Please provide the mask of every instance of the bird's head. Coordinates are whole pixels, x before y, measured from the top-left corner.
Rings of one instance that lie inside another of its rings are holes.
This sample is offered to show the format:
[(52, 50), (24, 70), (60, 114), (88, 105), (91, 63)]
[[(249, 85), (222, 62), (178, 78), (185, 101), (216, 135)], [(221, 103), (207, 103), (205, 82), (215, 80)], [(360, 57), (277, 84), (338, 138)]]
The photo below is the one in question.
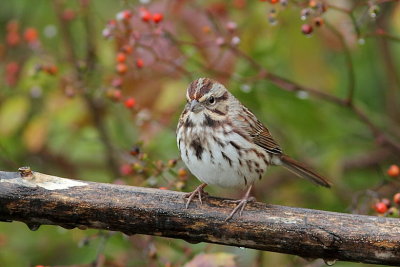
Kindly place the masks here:
[(229, 101), (232, 96), (225, 87), (221, 84), (211, 79), (207, 78), (199, 78), (191, 83), (188, 87), (186, 96), (188, 104), (187, 108), (188, 108), (190, 113), (198, 114), (203, 113), (215, 119), (221, 116), (225, 116), (229, 109)]

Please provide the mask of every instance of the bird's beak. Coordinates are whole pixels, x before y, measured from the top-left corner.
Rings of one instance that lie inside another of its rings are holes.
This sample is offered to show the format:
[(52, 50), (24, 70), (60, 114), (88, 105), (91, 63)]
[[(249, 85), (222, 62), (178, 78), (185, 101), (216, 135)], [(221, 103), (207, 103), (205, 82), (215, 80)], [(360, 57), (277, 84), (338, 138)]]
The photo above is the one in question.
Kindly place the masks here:
[(190, 104), (190, 110), (195, 113), (196, 113), (200, 112), (203, 108), (203, 106), (196, 100), (192, 100)]

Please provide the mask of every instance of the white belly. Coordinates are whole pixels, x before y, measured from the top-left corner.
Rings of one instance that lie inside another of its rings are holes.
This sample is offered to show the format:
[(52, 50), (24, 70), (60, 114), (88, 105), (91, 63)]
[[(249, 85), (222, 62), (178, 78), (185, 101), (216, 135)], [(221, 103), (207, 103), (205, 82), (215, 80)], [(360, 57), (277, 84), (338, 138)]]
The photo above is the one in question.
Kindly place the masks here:
[[(177, 137), (182, 159), (189, 169), (201, 182), (222, 187), (245, 187), (251, 185), (255, 180), (260, 179), (266, 170), (270, 157), (263, 149), (247, 141), (240, 135), (232, 131), (232, 129), (226, 128), (213, 129), (213, 138), (205, 138), (204, 132), (211, 129), (196, 127), (197, 131), (192, 128), (189, 133), (185, 135), (179, 130)], [(194, 140), (199, 140), (202, 147), (202, 151), (201, 155), (190, 145)]]

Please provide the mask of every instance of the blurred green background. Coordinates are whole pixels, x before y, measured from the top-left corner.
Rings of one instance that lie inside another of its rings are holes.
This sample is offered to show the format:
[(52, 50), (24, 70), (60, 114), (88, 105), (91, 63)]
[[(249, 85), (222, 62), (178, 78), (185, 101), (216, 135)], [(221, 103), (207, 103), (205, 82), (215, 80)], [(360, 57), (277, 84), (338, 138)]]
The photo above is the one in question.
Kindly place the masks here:
[[(370, 207), (385, 198), (391, 199), (400, 189), (399, 177), (392, 178), (387, 173), (388, 166), (399, 162), (399, 152), (383, 144), (352, 109), (314, 95), (306, 90), (288, 92), (286, 87), (273, 82), (265, 72), (290, 80), (290, 84), (311, 88), (344, 100), (353, 92), (352, 102), (383, 133), (398, 143), (400, 139), (400, 4), (396, 1), (175, 1), (171, 0), (111, 1), (14, 0), (1, 2), (0, 13), (0, 171), (14, 171), (21, 166), (29, 166), (35, 171), (65, 177), (94, 181), (192, 191), (200, 182), (189, 174), (180, 160), (175, 137), (176, 123), (185, 103), (185, 87), (197, 77), (210, 77), (221, 82), (268, 127), (285, 152), (293, 157), (309, 164), (333, 181), (332, 191), (316, 187), (281, 168), (271, 168), (252, 193), (259, 201), (283, 205), (380, 216), (396, 216), (394, 207), (391, 212), (379, 213)], [(0, 266), (183, 266), (197, 266), (201, 263), (223, 262), (222, 266), (324, 266), (323, 260), (310, 262), (295, 256), (207, 244), (189, 244), (180, 240), (137, 235), (129, 237), (122, 234), (93, 230), (66, 230), (60, 227), (44, 226), (32, 233), (23, 223), (4, 223), (0, 224)], [(210, 187), (206, 190), (213, 195), (239, 198), (243, 192)], [(362, 266), (362, 264), (338, 262), (335, 266)]]

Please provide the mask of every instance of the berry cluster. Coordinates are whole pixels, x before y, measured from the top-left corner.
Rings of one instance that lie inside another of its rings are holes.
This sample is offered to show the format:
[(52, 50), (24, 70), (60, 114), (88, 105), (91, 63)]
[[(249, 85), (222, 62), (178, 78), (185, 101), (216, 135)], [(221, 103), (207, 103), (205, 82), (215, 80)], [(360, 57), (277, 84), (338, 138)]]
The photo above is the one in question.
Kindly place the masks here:
[[(6, 31), (5, 44), (4, 50), (13, 50), (25, 45), (33, 49), (37, 49), (40, 45), (38, 33), (36, 29), (32, 27), (27, 27), (21, 32), (19, 22), (15, 20), (12, 20), (7, 23), (6, 27)], [(22, 68), (23, 63), (23, 59), (19, 60), (14, 60), (6, 63), (5, 72), (5, 81), (8, 86), (15, 86), (18, 80), (19, 75)], [(17, 54), (20, 55), (19, 51)]]
[(392, 203), (390, 199), (386, 198), (384, 198), (374, 203), (372, 208), (379, 214), (386, 215), (399, 216), (400, 198), (400, 192), (393, 195), (393, 201), (394, 205), (392, 205)]
[[(400, 200), (400, 192), (394, 194), (392, 198), (394, 205), (392, 205), (392, 202), (387, 198), (383, 198), (375, 202), (372, 207), (378, 214), (386, 215), (399, 216)], [(388, 168), (387, 173), (390, 177), (396, 179), (400, 178), (400, 168), (398, 165), (394, 164)]]
[[(21, 31), (19, 22), (15, 20), (10, 20), (6, 26), (6, 34), (4, 52), (9, 52), (6, 50), (10, 50), (10, 55), (12, 55), (12, 59), (6, 63), (5, 70), (5, 81), (8, 86), (15, 86), (19, 79), (20, 74), (24, 66), (27, 59), (29, 58), (26, 51), (37, 53), (43, 53), (43, 49), (40, 42), (38, 30), (34, 27), (27, 27)], [(47, 74), (54, 77), (59, 71), (57, 65), (48, 62), (46, 63), (40, 63), (35, 65), (34, 69), (30, 73), (36, 74), (41, 73)], [(0, 49), (2, 49), (1, 44)]]
[[(327, 6), (324, 1), (320, 0), (310, 0), (307, 5), (307, 7), (302, 9), (300, 15), (301, 20), (308, 22), (301, 26), (301, 32), (306, 35), (310, 35), (314, 32), (314, 27), (321, 27), (324, 23), (322, 16), (327, 10)], [(274, 6), (268, 10), (268, 22), (272, 25), (276, 25), (277, 21), (278, 9)], [(259, 0), (263, 2), (268, 2), (273, 5), (280, 3), (282, 7), (286, 7), (288, 4), (288, 0)]]
[[(305, 3), (301, 2), (291, 2), (291, 4), (295, 5), (301, 8), (300, 15), (300, 19), (306, 22), (301, 27), (301, 32), (309, 37), (313, 33), (315, 28), (318, 28), (324, 25), (324, 20), (322, 17), (328, 9), (333, 9), (343, 13), (350, 16), (353, 21), (353, 27), (356, 29), (356, 34), (360, 35), (360, 30), (358, 25), (353, 20), (354, 16), (354, 11), (357, 7), (357, 5), (351, 9), (342, 8), (334, 5), (337, 3), (332, 2), (332, 4), (325, 0), (309, 0)], [(282, 7), (286, 7), (288, 4), (288, 0), (259, 0), (262, 2), (267, 2), (272, 5), (268, 12), (268, 20), (271, 25), (277, 24), (277, 17), (279, 8), (276, 8), (275, 4), (280, 3)], [(368, 7), (368, 14), (373, 20), (377, 18), (380, 13), (380, 6), (378, 1), (366, 1), (365, 5)], [(360, 41), (361, 44), (363, 41)], [(356, 37), (360, 38), (360, 36)]]
[(52, 76), (56, 75), (58, 72), (58, 67), (54, 64), (39, 64), (35, 66), (35, 69), (36, 73), (43, 72)]
[(160, 25), (164, 18), (163, 14), (159, 12), (152, 13), (147, 9), (142, 7), (137, 10), (124, 10), (117, 13), (116, 18), (109, 21), (103, 31), (103, 36), (108, 39), (115, 39), (117, 46), (117, 50), (115, 58), (116, 66), (115, 64), (116, 75), (111, 82), (111, 89), (107, 89), (106, 96), (115, 102), (123, 101), (126, 108), (131, 109), (136, 106), (136, 99), (132, 97), (123, 98), (122, 89), (124, 78), (128, 73), (133, 74), (156, 60), (151, 54), (157, 54), (158, 51), (153, 51), (150, 54), (148, 50), (157, 49), (153, 47), (148, 47), (149, 40), (155, 41), (155, 39), (163, 33), (163, 29)]
[(23, 32), (23, 38), (21, 38), (20, 28), (19, 25), (18, 21), (13, 20), (9, 22), (8, 23), (6, 27), (6, 44), (11, 47), (15, 47), (21, 44), (23, 39), (26, 44), (31, 45), (35, 45), (39, 43), (38, 34), (37, 30), (35, 28), (31, 27), (26, 28)]
[[(128, 63), (134, 60), (136, 66), (139, 70), (145, 66), (145, 62), (141, 55), (142, 53), (137, 48), (142, 46), (141, 42), (145, 39), (154, 37), (153, 35), (161, 35), (164, 28), (156, 26), (163, 21), (164, 15), (158, 12), (152, 13), (147, 8), (140, 8), (137, 12), (129, 10), (124, 10), (116, 14), (116, 19), (110, 20), (103, 31), (103, 37), (110, 39), (116, 39), (119, 50), (116, 56), (116, 70), (118, 74), (123, 75), (127, 72), (130, 67)], [(139, 20), (143, 23), (138, 24)], [(150, 31), (150, 37), (148, 34)]]
[[(149, 186), (157, 187), (160, 189), (171, 189), (180, 190), (185, 186), (188, 177), (188, 173), (185, 168), (180, 168), (176, 170), (178, 159), (170, 159), (165, 162), (161, 160), (154, 161), (150, 159), (147, 153), (141, 151), (140, 146), (134, 146), (129, 153), (131, 157), (130, 163), (125, 163), (120, 166), (120, 174), (123, 176), (133, 176), (133, 175), (142, 177)], [(159, 181), (158, 177), (164, 179)]]
[(314, 27), (321, 27), (324, 23), (324, 19), (323, 21), (322, 15), (326, 12), (327, 8), (326, 4), (322, 1), (312, 0), (310, 0), (307, 7), (301, 10), (301, 17), (300, 15), (301, 20), (307, 21), (307, 23), (306, 23), (301, 26), (301, 30), (303, 34), (307, 35), (311, 35), (314, 31)]
[(118, 77), (113, 79), (112, 83), (110, 84), (113, 86), (106, 91), (106, 95), (107, 97), (115, 102), (123, 102), (124, 106), (128, 109), (134, 109), (136, 106), (136, 99), (133, 97), (128, 97), (124, 98), (122, 92), (121, 88), (122, 84), (122, 78)]
[[(126, 80), (145, 79), (150, 72), (152, 77), (157, 74), (190, 75), (184, 64), (188, 58), (181, 46), (188, 44), (177, 38), (178, 32), (183, 28), (196, 37), (201, 34), (202, 41), (192, 47), (206, 54), (206, 62), (203, 67), (208, 69), (211, 62), (218, 61), (214, 68), (226, 72), (233, 68), (232, 59), (225, 54), (221, 60), (222, 53), (227, 47), (240, 45), (240, 39), (237, 33), (237, 23), (226, 18), (211, 23), (206, 14), (199, 14), (202, 18), (202, 23), (194, 23), (190, 27), (182, 26), (178, 20), (166, 20), (160, 6), (150, 5), (146, 8), (142, 7), (130, 10), (124, 10), (116, 14), (116, 18), (109, 21), (103, 31), (103, 36), (115, 42), (117, 49), (115, 56), (115, 77), (111, 79), (111, 88), (107, 90), (106, 96), (112, 100), (118, 102), (123, 101), (126, 107), (130, 109), (136, 105), (135, 99), (124, 97), (123, 89), (129, 87), (123, 84)], [(222, 11), (214, 6), (211, 6), (208, 11), (214, 15)], [(185, 12), (194, 12), (188, 8)], [(220, 24), (216, 28), (214, 24)]]

